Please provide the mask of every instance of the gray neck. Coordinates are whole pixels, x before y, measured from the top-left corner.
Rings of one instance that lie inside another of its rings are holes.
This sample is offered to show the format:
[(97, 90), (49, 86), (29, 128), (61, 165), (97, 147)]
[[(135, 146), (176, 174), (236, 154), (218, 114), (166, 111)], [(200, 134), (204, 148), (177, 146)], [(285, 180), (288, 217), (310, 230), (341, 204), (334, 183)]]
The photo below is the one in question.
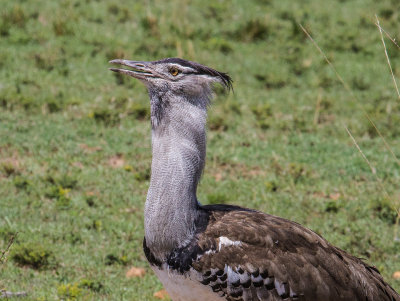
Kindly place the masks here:
[[(151, 178), (145, 208), (145, 236), (147, 245), (156, 257), (163, 259), (174, 249), (185, 245), (193, 237), (195, 221), (198, 215), (198, 203), (196, 195), (197, 186), (205, 163), (206, 143), (205, 125), (207, 116), (205, 99), (190, 101), (172, 97), (173, 101), (168, 100), (168, 95), (163, 95), (162, 99), (150, 93), (152, 112), (152, 159)], [(204, 103), (204, 105), (194, 105)]]

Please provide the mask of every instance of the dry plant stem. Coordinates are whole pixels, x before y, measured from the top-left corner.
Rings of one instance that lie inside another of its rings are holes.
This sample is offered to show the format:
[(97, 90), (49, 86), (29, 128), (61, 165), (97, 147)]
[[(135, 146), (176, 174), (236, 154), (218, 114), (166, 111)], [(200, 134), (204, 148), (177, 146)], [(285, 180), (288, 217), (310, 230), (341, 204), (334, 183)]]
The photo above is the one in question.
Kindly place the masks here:
[(7, 246), (6, 249), (1, 252), (0, 261), (1, 264), (4, 263), (6, 254), (7, 254), (11, 247), (18, 233), (18, 232), (16, 233), (11, 237)]
[(400, 225), (399, 226), (400, 220), (400, 208), (398, 208), (397, 210), (396, 208), (397, 214), (397, 216), (395, 224), (394, 235), (394, 240), (396, 241), (400, 241), (400, 237), (398, 237), (398, 229)]
[[(400, 47), (395, 40), (391, 37), (387, 31), (380, 26), (380, 23), (378, 18), (375, 14), (376, 19), (376, 23), (375, 24), (378, 28), (380, 32), (383, 45), (384, 46), (385, 54), (392, 76), (395, 87), (399, 97), (400, 99), (400, 95), (396, 80), (395, 79), (386, 47), (383, 36), (382, 31), (387, 36), (396, 47), (400, 49)], [(397, 214), (396, 223), (395, 221), (394, 240), (399, 242), (400, 238), (399, 236), (398, 238), (398, 230), (400, 222), (400, 207), (396, 209)]]
[[(337, 77), (344, 87), (351, 95), (353, 98), (359, 102), (358, 98), (356, 96), (337, 71), (336, 69), (322, 50), (308, 32), (299, 22), (299, 25), (303, 31), (321, 54), (330, 67), (332, 68)], [(376, 169), (372, 165), (364, 154), (354, 138), (346, 126), (344, 126), (347, 132), (353, 141), (359, 151), (369, 166), (381, 189), (384, 193), (386, 197), (390, 199), (390, 197), (388, 193), (384, 187), (382, 182), (376, 173)], [(386, 140), (376, 126), (366, 111), (361, 107), (362, 112), (373, 126), (376, 131), (384, 143), (385, 146), (389, 151), (399, 166), (400, 166), (400, 161), (394, 153), (393, 151), (386, 141)], [(396, 221), (396, 225), (400, 224), (399, 223), (399, 219), (400, 213), (397, 208), (395, 209), (398, 214), (398, 217)], [(394, 239), (397, 240), (397, 225), (394, 230)], [(398, 46), (392, 38), (391, 40)], [(378, 26), (381, 30), (381, 28), (378, 22)]]
[(317, 127), (319, 118), (320, 112), (320, 105), (322, 98), (322, 94), (321, 89), (318, 94), (316, 106), (314, 117), (313, 123), (315, 127), (316, 125)]
[(385, 34), (391, 41), (394, 45), (400, 49), (400, 47), (395, 40), (395, 39), (392, 38), (387, 31), (384, 31), (386, 30), (379, 25), (380, 24), (375, 23), (375, 25), (379, 27), (382, 32), (385, 33)]
[(4, 299), (9, 300), (9, 298), (14, 297), (26, 297), (27, 295), (27, 293), (23, 291), (19, 292), (13, 292), (5, 291), (1, 291), (0, 298), (6, 298)]
[[(380, 178), (377, 176), (376, 169), (370, 162), (366, 156), (363, 152), (353, 136), (347, 127), (345, 127), (346, 130), (348, 134), (366, 162), (369, 166), (371, 170), (371, 171), (383, 192), (388, 199), (391, 200), (391, 198), (385, 188)], [(397, 227), (399, 223), (400, 213), (398, 209), (394, 207), (393, 209), (396, 211), (397, 215), (396, 221), (394, 229), (394, 238), (393, 238), (396, 242), (399, 238), (397, 236), (398, 227)]]
[(336, 69), (325, 54), (315, 41), (304, 27), (299, 23), (298, 23), (301, 28), (313, 44), (321, 54), (323, 56), (325, 60), (333, 70), (339, 80), (348, 92), (352, 94), (353, 97), (355, 97), (352, 91), (349, 86), (345, 83), (343, 79), (337, 71)]
[(390, 197), (388, 193), (384, 187), (379, 177), (377, 176), (376, 169), (370, 162), (363, 152), (353, 136), (347, 127), (344, 127), (351, 138), (353, 142), (370, 168), (372, 173), (379, 184), (381, 189), (384, 193), (386, 197), (390, 199)]
[[(298, 23), (301, 28), (313, 44), (321, 54), (330, 67), (332, 68), (336, 75), (339, 80), (345, 88), (351, 95), (353, 99), (357, 100), (359, 103), (359, 100), (350, 88), (344, 81), (343, 79), (337, 71), (336, 69), (322, 50), (308, 32), (300, 23)], [(400, 161), (394, 153), (392, 149), (388, 144), (385, 139), (372, 120), (366, 111), (362, 108), (361, 109), (363, 113), (374, 128), (384, 143), (385, 146), (389, 151), (392, 155), (398, 165), (400, 166)]]
[[(385, 34), (392, 42), (394, 44), (400, 49), (400, 47), (396, 42), (380, 25), (380, 23), (377, 15), (375, 15), (376, 21), (375, 25), (378, 27), (381, 36), (381, 40), (383, 45), (386, 58), (391, 74), (396, 91), (399, 98), (400, 100), (400, 94), (396, 79), (395, 78), (393, 71), (387, 51), (386, 45), (384, 40), (383, 33), (384, 32)], [(400, 220), (400, 209), (396, 207), (397, 216), (395, 224), (394, 240), (399, 240), (398, 233), (398, 228)]]
[(384, 39), (382, 31), (382, 29), (380, 26), (379, 20), (377, 16), (378, 15), (375, 15), (377, 23), (376, 24), (378, 28), (380, 33), (381, 39), (383, 45), (386, 58), (391, 74), (396, 91), (399, 99), (400, 99), (400, 94), (396, 79), (395, 78), (391, 64), (387, 51), (386, 45)]

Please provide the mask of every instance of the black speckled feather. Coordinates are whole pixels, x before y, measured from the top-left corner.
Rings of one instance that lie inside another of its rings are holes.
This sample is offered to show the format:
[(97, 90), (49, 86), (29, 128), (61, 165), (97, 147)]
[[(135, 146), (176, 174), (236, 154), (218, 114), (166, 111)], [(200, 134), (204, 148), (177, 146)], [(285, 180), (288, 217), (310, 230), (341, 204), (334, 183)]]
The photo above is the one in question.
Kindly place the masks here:
[[(173, 251), (168, 257), (167, 261), (169, 268), (181, 274), (186, 274), (191, 268), (201, 274), (201, 283), (229, 301), (260, 301), (289, 300), (328, 301), (338, 300), (399, 301), (400, 297), (383, 279), (376, 268), (369, 266), (362, 261), (333, 246), (314, 232), (292, 221), (255, 211), (233, 206), (215, 205), (201, 207), (202, 213), (197, 223), (198, 230), (194, 238), (187, 246)], [(144, 242), (145, 253), (150, 263), (161, 267), (161, 263), (152, 257)], [(220, 245), (222, 237), (238, 245)]]

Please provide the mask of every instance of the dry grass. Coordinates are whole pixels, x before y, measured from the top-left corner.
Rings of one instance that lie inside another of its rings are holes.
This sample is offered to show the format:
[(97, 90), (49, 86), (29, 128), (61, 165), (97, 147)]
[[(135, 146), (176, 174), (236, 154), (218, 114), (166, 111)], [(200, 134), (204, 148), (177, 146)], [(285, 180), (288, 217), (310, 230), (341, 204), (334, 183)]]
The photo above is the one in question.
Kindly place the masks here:
[[(358, 98), (353, 92), (349, 85), (344, 81), (342, 77), (327, 56), (312, 37), (308, 31), (299, 23), (299, 25), (304, 32), (324, 58), (325, 60), (332, 69), (334, 72), (336, 76), (341, 83), (349, 94), (351, 95), (352, 99), (354, 99), (358, 102), (361, 102)], [(390, 146), (369, 115), (364, 108), (360, 108), (365, 116), (371, 124), (375, 130), (382, 140), (385, 146), (389, 151), (399, 166), (400, 166), (400, 160), (399, 160)], [(344, 127), (347, 128), (346, 124)]]
[[(394, 240), (398, 241), (398, 231), (400, 219), (400, 207), (399, 200), (396, 202), (389, 194), (385, 188), (382, 181), (377, 174), (377, 170), (369, 160), (346, 125), (344, 125), (346, 131), (363, 158), (370, 168), (371, 171), (382, 192), (392, 205), (393, 209), (397, 212), (397, 216), (394, 231)], [(307, 30), (299, 23), (300, 27), (327, 62), (334, 72), (336, 76), (348, 93), (351, 94), (352, 98), (359, 102), (359, 100), (350, 87), (344, 80), (335, 67)], [(400, 93), (387, 50), (383, 35), (383, 31), (396, 46), (400, 48), (397, 44), (394, 39), (389, 36), (387, 32), (382, 29), (377, 15), (375, 15), (376, 19), (376, 25), (378, 28), (380, 33), (385, 55), (393, 81), (395, 89), (400, 100)], [(389, 151), (399, 166), (400, 166), (400, 161), (394, 153), (392, 149), (367, 112), (362, 107), (362, 110), (365, 116), (374, 128), (382, 140), (385, 146)], [(320, 96), (317, 101), (317, 106), (315, 116), (316, 116), (319, 112)], [(315, 117), (314, 118), (315, 123)]]
[[(11, 236), (7, 245), (5, 249), (0, 251), (0, 270), (2, 269), (7, 260), (7, 255), (10, 251), (12, 246), (13, 245), (18, 233), (15, 233), (15, 234)], [(1, 278), (0, 280), (0, 292), (1, 292), (3, 288), (3, 284)], [(1, 298), (1, 294), (0, 296)]]
[[(379, 20), (377, 16), (378, 15), (375, 15), (376, 19), (376, 25), (378, 28), (380, 33), (381, 39), (384, 49), (385, 56), (388, 64), (393, 81), (397, 94), (400, 100), (400, 94), (396, 79), (395, 78), (389, 56), (387, 50), (383, 35)], [(393, 39), (392, 41), (397, 45), (394, 41)]]
[(6, 247), (2, 252), (1, 250), (0, 260), (0, 264), (2, 264), (6, 263), (7, 257), (6, 257), (9, 252), (10, 251), (13, 244), (18, 234), (19, 233), (14, 233), (10, 238), (8, 243)]

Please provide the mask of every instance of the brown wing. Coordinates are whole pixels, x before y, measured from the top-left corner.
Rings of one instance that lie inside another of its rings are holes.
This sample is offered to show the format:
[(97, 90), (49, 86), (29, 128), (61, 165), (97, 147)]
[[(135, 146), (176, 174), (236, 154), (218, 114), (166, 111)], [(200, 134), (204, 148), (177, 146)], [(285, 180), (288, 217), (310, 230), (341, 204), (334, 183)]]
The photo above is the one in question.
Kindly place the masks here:
[(204, 206), (204, 210), (208, 211), (208, 222), (205, 230), (198, 234), (198, 247), (205, 252), (192, 262), (192, 267), (203, 275), (201, 281), (205, 285), (211, 286), (214, 291), (229, 300), (257, 301), (270, 300), (286, 300), (335, 301), (340, 300), (399, 301), (400, 297), (384, 280), (376, 269), (367, 265), (360, 260), (331, 245), (324, 239), (312, 231), (288, 220), (258, 212), (235, 207), (217, 206)]

